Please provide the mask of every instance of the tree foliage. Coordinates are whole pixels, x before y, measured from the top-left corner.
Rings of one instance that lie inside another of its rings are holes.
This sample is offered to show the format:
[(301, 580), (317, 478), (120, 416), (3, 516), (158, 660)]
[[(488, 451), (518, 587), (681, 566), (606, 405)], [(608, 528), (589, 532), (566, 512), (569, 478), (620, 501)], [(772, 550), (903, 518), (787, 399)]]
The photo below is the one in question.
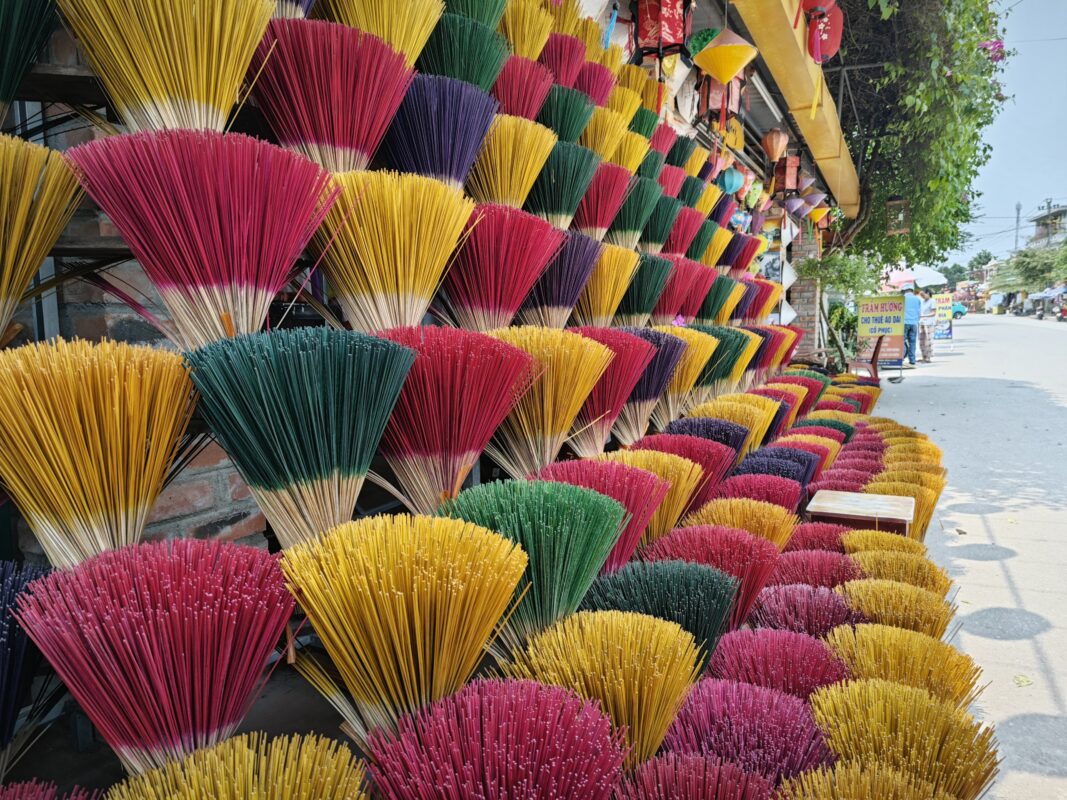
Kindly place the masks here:
[(991, 283), (991, 288), (996, 291), (1040, 291), (1059, 282), (1067, 281), (1067, 243), (1054, 248), (1050, 247), (1027, 248), (1019, 251), (1004, 264), (1000, 265)]
[(874, 291), (878, 288), (881, 269), (867, 257), (858, 253), (838, 250), (829, 252), (820, 259), (807, 259), (796, 265), (797, 273), (800, 278), (819, 281), (824, 288), (844, 294), (860, 295)]

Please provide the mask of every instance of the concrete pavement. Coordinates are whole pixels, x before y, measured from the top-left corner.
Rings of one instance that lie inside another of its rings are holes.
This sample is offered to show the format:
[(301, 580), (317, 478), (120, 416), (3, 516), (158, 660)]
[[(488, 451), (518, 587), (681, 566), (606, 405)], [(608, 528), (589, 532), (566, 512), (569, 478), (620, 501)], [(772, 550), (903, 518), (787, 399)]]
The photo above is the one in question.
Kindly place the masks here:
[(944, 450), (949, 482), (926, 540), (933, 558), (947, 569), (957, 583), (960, 631), (953, 641), (977, 659), (989, 684), (974, 710), (983, 719), (996, 724), (1003, 759), (1002, 774), (990, 795), (997, 800), (1067, 800), (1067, 323), (974, 314), (956, 323), (954, 343), (938, 342), (933, 364), (905, 372), (902, 384), (887, 384), (876, 412), (922, 430)]

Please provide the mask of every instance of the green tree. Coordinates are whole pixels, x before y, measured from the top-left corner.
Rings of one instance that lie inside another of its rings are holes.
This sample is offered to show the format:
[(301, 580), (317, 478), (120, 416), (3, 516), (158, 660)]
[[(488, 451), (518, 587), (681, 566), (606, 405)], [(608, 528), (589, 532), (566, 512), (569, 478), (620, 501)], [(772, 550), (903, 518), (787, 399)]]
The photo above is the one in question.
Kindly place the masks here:
[(964, 280), (967, 280), (970, 274), (970, 269), (957, 263), (955, 263), (940, 270), (946, 277), (949, 287), (954, 289), (957, 283)]
[(983, 249), (970, 259), (967, 266), (970, 274), (974, 274), (995, 260), (994, 255), (988, 250)]

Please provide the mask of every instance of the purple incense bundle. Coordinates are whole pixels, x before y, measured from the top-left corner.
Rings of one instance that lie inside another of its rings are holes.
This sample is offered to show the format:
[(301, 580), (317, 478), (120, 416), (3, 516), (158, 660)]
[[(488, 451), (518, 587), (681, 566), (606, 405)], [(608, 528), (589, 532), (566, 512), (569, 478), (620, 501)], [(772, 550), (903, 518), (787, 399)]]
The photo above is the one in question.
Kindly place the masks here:
[(650, 329), (623, 327), (621, 330), (644, 339), (656, 346), (657, 351), (637, 382), (633, 391), (625, 403), (614, 428), (614, 435), (625, 445), (631, 445), (643, 437), (648, 427), (652, 412), (666, 389), (687, 346), (685, 342), (677, 337)]
[(864, 615), (852, 610), (842, 596), (830, 589), (801, 584), (767, 587), (759, 594), (748, 621), (758, 628), (769, 628), (794, 631), (821, 638), (840, 625), (856, 625), (865, 621)]
[[(721, 227), (726, 228), (737, 209), (737, 204), (731, 195), (724, 194), (717, 200), (708, 217)], [(733, 246), (739, 254), (742, 245), (740, 233), (731, 238), (730, 242), (727, 246), (727, 252)], [(727, 263), (721, 256), (719, 264), (723, 265)], [(734, 258), (736, 259), (736, 252)]]
[(802, 468), (801, 478), (792, 478), (797, 481), (806, 488), (818, 473), (820, 462), (817, 455), (806, 451), (791, 447), (777, 447), (762, 448), (751, 455), (772, 458), (779, 461), (790, 461)]
[(710, 662), (708, 674), (712, 677), (741, 682), (778, 690), (805, 700), (817, 689), (848, 679), (850, 675), (849, 669), (824, 642), (807, 634), (766, 628), (733, 631), (720, 639)]
[(667, 753), (643, 763), (624, 779), (617, 792), (617, 800), (771, 800), (773, 787), (765, 778), (743, 771), (738, 767), (715, 758), (692, 754)]
[(690, 417), (673, 421), (666, 427), (665, 432), (692, 435), (713, 440), (731, 447), (736, 452), (740, 451), (748, 437), (750, 431), (743, 426), (726, 420), (712, 418)]
[(569, 231), (559, 253), (548, 265), (526, 298), (517, 316), (522, 324), (563, 329), (569, 318), (598, 261), (603, 246), (597, 241), (577, 231)]
[(748, 475), (752, 474), (765, 475), (774, 475), (801, 483), (804, 474), (803, 467), (790, 460), (782, 459), (755, 452), (745, 457), (735, 471), (735, 475)]

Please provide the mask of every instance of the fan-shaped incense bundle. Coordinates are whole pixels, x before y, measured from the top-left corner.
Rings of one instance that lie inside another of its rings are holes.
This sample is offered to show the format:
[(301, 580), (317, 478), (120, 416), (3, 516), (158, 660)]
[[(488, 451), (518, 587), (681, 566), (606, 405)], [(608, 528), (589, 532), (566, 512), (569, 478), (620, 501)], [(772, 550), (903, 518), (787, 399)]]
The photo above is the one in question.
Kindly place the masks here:
[(633, 113), (626, 114), (626, 109), (612, 109), (608, 101), (616, 84), (615, 75), (607, 68), (595, 62), (586, 62), (581, 66), (574, 83), (574, 87), (588, 96), (590, 100), (598, 106), (603, 106), (614, 112), (619, 113), (624, 129), (632, 119)]
[(925, 690), (880, 680), (857, 680), (819, 690), (811, 698), (812, 713), (825, 732), (828, 745), (841, 760), (863, 762), (876, 761), (911, 775), (960, 800), (977, 800), (989, 786), (999, 770), (999, 761), (992, 729), (981, 725), (968, 713), (950, 702), (940, 701)]
[[(681, 256), (687, 253), (701, 227), (706, 221), (703, 215), (694, 209), (683, 206), (679, 211), (674, 223), (671, 227), (663, 244), (662, 252), (669, 255)], [(705, 291), (699, 298), (696, 308), (700, 307), (707, 292)], [(717, 274), (712, 272), (713, 277), (708, 282), (708, 290)], [(709, 268), (701, 265), (704, 270), (710, 272)]]
[(843, 536), (850, 530), (847, 526), (821, 522), (806, 522), (795, 527), (793, 535), (785, 548), (786, 552), (802, 550), (821, 550), (839, 553), (845, 552), (842, 542)]
[(662, 196), (662, 190), (656, 182), (647, 178), (636, 177), (631, 180), (628, 193), (605, 236), (607, 242), (629, 249), (635, 249), (647, 224)]
[(490, 97), (469, 83), (447, 77), (420, 75), (415, 78), (400, 105), (383, 145), (386, 158), (395, 169), (434, 178), (456, 189), (462, 188), (478, 155), (496, 113), (497, 103)]
[(658, 182), (664, 166), (664, 156), (657, 151), (650, 149), (643, 160), (636, 173), (637, 177), (643, 177)]
[(561, 33), (551, 33), (536, 60), (550, 70), (553, 75), (555, 84), (565, 88), (574, 88), (574, 84), (580, 70), (585, 62), (585, 44), (578, 38)]
[[(716, 489), (715, 496), (723, 498), (748, 498), (772, 503), (781, 507), (792, 513), (796, 513), (804, 489), (797, 481), (772, 475), (751, 475), (739, 474), (724, 481)], [(788, 544), (786, 550), (790, 549)]]
[(177, 540), (126, 547), (91, 558), (73, 569), (57, 571), (31, 585), (20, 599), (15, 615), (129, 772), (140, 773), (226, 739), (237, 729), (260, 688), (262, 669), (294, 607), (275, 559), (261, 549), (201, 540)]
[(689, 505), (695, 492), (700, 488), (703, 478), (703, 471), (699, 464), (681, 456), (654, 450), (620, 450), (600, 456), (597, 458), (643, 469), (653, 473), (670, 483), (670, 487), (663, 501), (654, 514), (645, 532), (642, 543), (648, 545), (668, 533), (674, 526)]
[(702, 470), (702, 481), (690, 500), (689, 508), (695, 508), (702, 505), (714, 496), (718, 486), (732, 465), (735, 453), (730, 447), (711, 440), (690, 435), (665, 433), (645, 436), (632, 445), (632, 451), (652, 450), (680, 456), (698, 464)]
[(659, 325), (672, 324), (679, 315), (687, 323), (692, 322), (704, 298), (717, 276), (714, 270), (699, 263), (677, 255), (669, 256), (674, 268), (671, 277), (652, 315), (652, 322)]
[(565, 141), (558, 141), (553, 149), (544, 167), (535, 182), (525, 204), (526, 210), (543, 218), (564, 231), (570, 226), (578, 207), (598, 168), (600, 160), (591, 150)]
[(601, 162), (577, 208), (572, 225), (579, 231), (597, 241), (603, 240), (625, 200), (629, 189), (630, 175), (624, 168), (612, 163)]
[(493, 86), (510, 53), (507, 41), (491, 27), (468, 17), (452, 13), (445, 13), (441, 17), (418, 57), (417, 68), (421, 74), (443, 76), (464, 81), (488, 92)]
[[(699, 331), (715, 337), (720, 343), (699, 377), (691, 398), (691, 407), (696, 407), (710, 401), (715, 397), (734, 387), (733, 377), (738, 366), (749, 353), (750, 338), (747, 332), (725, 326), (710, 326), (694, 324), (690, 326)], [(713, 283), (719, 282), (717, 277)]]
[(216, 4), (211, 13), (204, 13), (200, 5), (186, 0), (57, 0), (58, 6), (111, 99), (119, 117), (130, 131), (169, 129), (205, 129), (223, 131), (246, 71), (276, 6), (272, 0), (226, 0)]
[(566, 35), (577, 34), (582, 12), (578, 0), (542, 0), (542, 5), (552, 18), (552, 24), (553, 30)]
[(853, 554), (851, 557), (867, 577), (902, 582), (925, 589), (943, 597), (947, 595), (952, 586), (952, 581), (946, 571), (924, 556), (910, 553), (875, 551), (870, 550)]
[[(629, 130), (638, 134), (645, 140), (645, 149), (647, 152), (650, 133), (646, 135), (634, 127), (634, 121), (636, 116), (641, 109), (641, 96), (635, 92), (622, 86), (614, 85), (610, 92), (604, 105), (608, 108), (621, 114), (627, 119)], [(615, 73), (612, 69), (607, 68), (614, 79)]]
[(743, 530), (721, 526), (698, 527), (674, 529), (641, 551), (641, 557), (650, 560), (683, 560), (707, 565), (736, 578), (738, 585), (730, 620), (730, 628), (736, 628), (743, 624), (752, 606), (773, 570), (779, 555), (773, 544), (754, 536)]
[(403, 175), (391, 172), (351, 172), (334, 176), (334, 183), (342, 189), (340, 197), (312, 242), (316, 250), (323, 253), (323, 268), (349, 323), (356, 329), (368, 332), (421, 324), (430, 303), (445, 274), (450, 258), (475, 206), (461, 191), (420, 175)]
[(664, 432), (697, 436), (719, 442), (733, 449), (735, 453), (741, 449), (748, 434), (748, 430), (742, 426), (725, 420), (701, 417), (687, 417), (673, 422), (668, 425)]
[(623, 66), (625, 55), (621, 46), (617, 43), (612, 43), (607, 48), (602, 50), (598, 53), (596, 58), (597, 62), (609, 68), (613, 74), (617, 75)]
[(627, 564), (617, 571), (598, 578), (592, 585), (582, 602), (583, 610), (614, 610), (635, 612), (674, 622), (693, 635), (700, 651), (701, 664), (706, 665), (725, 628), (733, 603), (737, 582), (733, 577), (708, 566), (680, 561), (648, 561)]
[(558, 687), (543, 686), (532, 681), (475, 681), (453, 696), (442, 699), (415, 716), (402, 718), (396, 734), (376, 734), (371, 744), (373, 782), (384, 795), (399, 800), (419, 800), (431, 796), (470, 797), (579, 797), (591, 800), (610, 800), (620, 776), (624, 755), (622, 734), (613, 732), (610, 719), (596, 705)]
[(709, 502), (687, 517), (682, 524), (687, 527), (695, 526), (722, 525), (746, 530), (775, 544), (780, 551), (784, 549), (798, 521), (795, 515), (776, 505), (755, 500), (743, 499), (717, 499)]
[(397, 328), (381, 335), (416, 352), (416, 356), (383, 435), (381, 449), (412, 506), (421, 513), (433, 513), (442, 501), (455, 497), (497, 427), (515, 403), (530, 376), (532, 358), (524, 352), (491, 337), (459, 329), (428, 326), (421, 328)]
[(701, 146), (697, 145), (683, 166), (686, 171), (690, 176), (695, 177), (699, 176), (709, 162), (710, 152)]
[(873, 578), (848, 582), (836, 589), (853, 609), (861, 613), (871, 622), (907, 629), (937, 638), (944, 635), (957, 610), (956, 606), (937, 594), (921, 588), (898, 582)]
[[(693, 176), (686, 176), (684, 179), (677, 195), (678, 199), (682, 201), (684, 205), (690, 208), (695, 208), (705, 189), (705, 182)], [(704, 212), (701, 216), (706, 217), (708, 212)]]
[(284, 547), (311, 540), (324, 531), (350, 519), (377, 446), (415, 354), (391, 342), (354, 332), (304, 327), (225, 340), (186, 354), (193, 368), (192, 379), (200, 393), (202, 413), (244, 479)]
[(493, 122), (467, 181), (467, 192), (480, 203), (498, 203), (519, 208), (524, 204), (537, 178), (549, 157), (557, 141), (556, 135), (546, 127), (521, 117), (498, 115)]
[(13, 0), (0, 6), (0, 29), (7, 33), (0, 54), (0, 119), (6, 117), (7, 111), (25, 74), (31, 69), (45, 45), (52, 31), (55, 21), (55, 0)]
[(507, 416), (487, 448), (489, 456), (515, 479), (534, 473), (555, 460), (581, 408), (613, 357), (611, 349), (578, 334), (548, 328), (516, 327), (495, 331), (492, 335), (527, 352), (534, 358), (536, 375), (530, 387)]
[(334, 193), (328, 192), (329, 176), (322, 168), (295, 154), (247, 136), (206, 131), (171, 131), (108, 137), (75, 148), (68, 153), (85, 188), (118, 229), (157, 290), (176, 325), (182, 346), (195, 347), (236, 335), (260, 331), (276, 293), (287, 283), (297, 259), (332, 207)]
[(615, 314), (614, 324), (641, 328), (649, 322), (652, 312), (664, 290), (673, 269), (671, 262), (665, 258), (641, 252), (638, 268)]
[(767, 628), (737, 630), (729, 633), (721, 639), (709, 665), (709, 676), (751, 684), (784, 692), (806, 700), (818, 688), (848, 679), (851, 675), (848, 667), (825, 643), (807, 634)]
[(656, 352), (656, 347), (645, 340), (621, 330), (586, 326), (571, 330), (604, 345), (614, 353), (613, 359), (587, 399), (575, 421), (568, 441), (575, 453), (582, 457), (590, 457), (602, 453), (623, 405)]
[(517, 316), (523, 324), (551, 328), (563, 328), (567, 323), (575, 306), (599, 259), (602, 247), (598, 242), (576, 231), (566, 233), (564, 243), (558, 254), (549, 264), (525, 300)]
[(737, 765), (746, 771), (760, 775), (773, 783), (833, 762), (833, 756), (807, 705), (801, 699), (774, 689), (726, 680), (707, 678), (695, 686), (665, 737), (664, 746), (667, 751), (714, 756)]
[(699, 261), (709, 246), (714, 235), (716, 227), (714, 223), (707, 219), (703, 219), (700, 224), (694, 237), (685, 254), (689, 258)]
[(619, 246), (609, 244), (604, 246), (590, 278), (577, 302), (574, 311), (574, 319), (579, 325), (594, 326), (606, 326), (610, 324), (638, 268), (640, 261), (637, 253)]
[(749, 622), (755, 627), (791, 631), (817, 637), (823, 637), (841, 626), (850, 627), (864, 620), (863, 615), (850, 609), (841, 595), (830, 589), (801, 584), (782, 586), (769, 586), (761, 591), (750, 613)]
[(402, 56), (376, 37), (340, 24), (300, 19), (274, 19), (257, 47), (248, 71), (254, 98), (281, 144), (306, 156), (333, 173), (367, 168), (411, 84), (412, 72)]
[(535, 120), (543, 107), (553, 83), (551, 71), (535, 61), (517, 56), (512, 56), (505, 63), (491, 92), (500, 104), (500, 113)]
[(498, 25), (507, 5), (507, 0), (445, 0), (446, 9), (450, 13), (459, 14), (475, 19), (483, 24), (494, 28)]
[(453, 263), (435, 303), (435, 313), (460, 327), (483, 332), (510, 325), (521, 305), (550, 262), (560, 251), (565, 235), (543, 219), (507, 205), (480, 205), (472, 216)]
[(575, 90), (557, 84), (552, 87), (537, 117), (537, 122), (553, 131), (562, 141), (577, 143), (592, 117), (595, 108), (585, 95)]
[(872, 530), (852, 530), (845, 533), (842, 537), (841, 542), (844, 552), (851, 554), (869, 551), (884, 551), (916, 554), (924, 556), (928, 553), (924, 543), (891, 532)]
[(648, 140), (639, 134), (630, 132), (625, 132), (617, 148), (610, 157), (610, 161), (623, 167), (631, 175), (635, 174), (643, 161), (648, 151)]
[(510, 651), (520, 647), (528, 638), (575, 611), (616, 544), (624, 524), (625, 510), (621, 504), (593, 490), (559, 482), (514, 480), (488, 483), (465, 490), (442, 506), (440, 513), (494, 530), (518, 545), (530, 556), (527, 570), (515, 589), (516, 606), (503, 632), (504, 644)]
[(509, 0), (499, 25), (499, 30), (508, 40), (515, 55), (536, 60), (546, 45), (552, 30), (553, 17), (542, 7), (540, 0)]
[(653, 412), (666, 389), (687, 347), (686, 342), (676, 336), (659, 331), (640, 328), (625, 328), (628, 332), (646, 339), (657, 347), (657, 352), (636, 385), (633, 392), (624, 405), (614, 429), (615, 435), (623, 445), (632, 444), (645, 435)]
[(627, 130), (628, 120), (620, 113), (604, 107), (596, 107), (578, 139), (578, 143), (593, 150), (603, 160), (607, 160), (614, 154)]
[(679, 418), (687, 404), (687, 397), (718, 345), (718, 341), (713, 337), (695, 330), (678, 326), (662, 325), (655, 328), (659, 332), (668, 334), (683, 340), (686, 344), (686, 349), (670, 381), (666, 391), (661, 398), (652, 413), (653, 423), (657, 429), (662, 430), (671, 422)]
[(193, 409), (193, 386), (179, 354), (107, 341), (96, 344), (58, 339), (0, 352), (0, 475), (6, 488), (54, 567), (71, 567), (99, 553), (139, 541), (178, 449)]
[(702, 262), (710, 266), (719, 266), (725, 251), (732, 239), (734, 234), (731, 230), (725, 227), (718, 226), (714, 232), (710, 243), (702, 257)]
[[(653, 110), (642, 107), (637, 109), (633, 116), (629, 127), (631, 131), (637, 133), (650, 140), (653, 136), (660, 121), (658, 114)], [(640, 98), (640, 93), (617, 84), (616, 91), (623, 91), (621, 90), (632, 91)]]
[[(26, 289), (76, 209), (82, 197), (77, 179), (61, 154), (21, 139), (0, 134), (0, 219), (5, 220), (0, 230), (0, 340), (7, 328)], [(20, 2), (5, 3), (0, 16), (19, 9), (19, 13), (30, 13), (30, 3)], [(3, 94), (0, 94), (0, 119), (4, 112)], [(49, 4), (48, 14), (49, 20), (54, 12)]]
[(819, 550), (800, 550), (783, 553), (770, 580), (768, 585), (789, 585), (801, 583), (829, 588), (833, 588), (847, 582), (867, 577), (856, 561), (843, 554)]
[[(321, 666), (307, 658), (297, 660), (297, 667), (346, 720), (348, 733), (363, 747), (372, 729), (395, 729), (398, 719), (458, 690), (470, 678), (508, 608), (528, 562), (522, 549), (498, 534), (462, 520), (402, 515), (372, 517), (338, 526), (316, 539), (285, 551), (280, 563), (292, 588), (338, 672), (347, 694)], [(388, 594), (390, 603), (380, 602)]]
[(689, 159), (695, 151), (697, 146), (696, 140), (689, 136), (682, 135), (675, 138), (666, 154), (668, 164), (677, 167), (684, 167)]
[(742, 770), (738, 767), (714, 757), (708, 757), (692, 754), (666, 753), (643, 763), (624, 778), (617, 791), (618, 800), (661, 800), (666, 797), (675, 800), (705, 800), (710, 797), (719, 800), (771, 800), (773, 791), (771, 783), (762, 777)]
[(771, 475), (789, 479), (807, 485), (808, 477), (805, 473), (805, 467), (791, 460), (775, 458), (770, 454), (775, 451), (766, 447), (745, 457), (737, 467), (736, 474), (741, 475)]
[(569, 616), (530, 640), (528, 647), (504, 668), (508, 674), (570, 689), (585, 699), (598, 701), (617, 729), (624, 729), (628, 748), (627, 765), (634, 766), (654, 755), (699, 672), (699, 654), (693, 636), (674, 623), (637, 613), (614, 611), (586, 611)]
[(923, 541), (937, 504), (938, 494), (934, 491), (915, 484), (891, 481), (885, 481), (877, 478), (864, 486), (864, 492), (871, 494), (889, 495), (915, 498), (915, 512), (913, 521), (909, 529), (909, 535), (913, 538)]
[[(850, 441), (853, 435), (854, 430), (852, 426), (836, 420), (830, 419), (800, 419), (795, 423), (794, 428), (798, 429), (804, 427), (819, 427), (830, 428), (841, 432), (844, 436), (844, 442), (846, 443)], [(817, 401), (820, 390), (813, 388), (809, 390), (809, 398), (814, 396)], [(788, 375), (778, 378), (778, 381), (784, 381), (794, 377)], [(808, 413), (803, 407), (801, 413)]]
[(541, 480), (567, 483), (596, 491), (620, 503), (627, 513), (625, 526), (616, 544), (607, 558), (600, 574), (606, 574), (618, 570), (629, 561), (652, 517), (671, 487), (668, 481), (649, 471), (619, 463), (591, 460), (556, 462), (540, 470), (536, 477)]
[(689, 409), (688, 414), (694, 418), (706, 417), (730, 422), (739, 426), (745, 430), (746, 436), (738, 455), (743, 456), (752, 450), (758, 443), (756, 439), (761, 437), (767, 421), (763, 411), (753, 407), (730, 402), (721, 397)]
[(682, 208), (682, 203), (670, 195), (665, 189), (663, 195), (659, 197), (640, 236), (638, 245), (642, 251), (657, 254), (663, 250), (664, 244)]
[(426, 44), (445, 9), (444, 0), (406, 0), (402, 3), (397, 3), (392, 0), (317, 0), (317, 10), (323, 17), (369, 33), (383, 40), (393, 49), (403, 54), (409, 67), (413, 66)]
[(867, 763), (842, 761), (831, 768), (824, 768), (806, 773), (784, 783), (779, 790), (780, 800), (848, 800), (852, 798), (879, 798), (883, 800), (952, 800), (952, 795), (937, 789), (930, 783), (876, 761)]
[[(785, 435), (802, 434), (808, 434), (825, 438), (832, 439), (842, 445), (845, 443), (846, 435), (837, 429), (811, 425), (805, 426), (798, 426), (795, 421), (792, 426), (785, 433)], [(801, 406), (805, 400), (799, 394), (799, 392), (807, 392), (801, 387), (794, 387), (798, 392), (797, 396)], [(836, 472), (839, 470), (834, 469), (827, 472)], [(767, 385), (777, 387), (776, 383)]]
[(143, 800), (166, 797), (172, 800), (197, 800), (208, 796), (217, 800), (240, 800), (251, 797), (267, 800), (281, 800), (301, 796), (312, 796), (321, 800), (369, 800), (364, 787), (364, 767), (346, 746), (331, 739), (314, 735), (280, 736), (270, 740), (263, 733), (250, 733), (234, 737), (212, 747), (196, 751), (181, 761), (171, 761), (158, 768), (127, 780), (109, 790), (108, 797), (117, 800)]

